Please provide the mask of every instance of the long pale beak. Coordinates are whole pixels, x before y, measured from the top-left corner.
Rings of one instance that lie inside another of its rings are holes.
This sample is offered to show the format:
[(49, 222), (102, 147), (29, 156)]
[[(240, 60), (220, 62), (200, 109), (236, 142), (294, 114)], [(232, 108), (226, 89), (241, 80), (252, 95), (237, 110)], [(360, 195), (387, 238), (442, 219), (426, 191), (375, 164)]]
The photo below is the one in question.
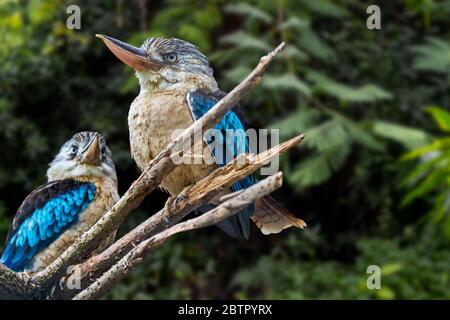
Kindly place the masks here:
[(101, 164), (100, 154), (100, 148), (98, 135), (96, 134), (89, 144), (82, 153), (82, 155), (81, 164), (92, 165), (97, 166)]
[(112, 37), (100, 34), (96, 34), (97, 37), (103, 40), (107, 47), (111, 50), (114, 55), (124, 63), (129, 66), (136, 71), (140, 71), (151, 70), (155, 71), (159, 70), (163, 66), (160, 62), (150, 59), (146, 51), (123, 42)]

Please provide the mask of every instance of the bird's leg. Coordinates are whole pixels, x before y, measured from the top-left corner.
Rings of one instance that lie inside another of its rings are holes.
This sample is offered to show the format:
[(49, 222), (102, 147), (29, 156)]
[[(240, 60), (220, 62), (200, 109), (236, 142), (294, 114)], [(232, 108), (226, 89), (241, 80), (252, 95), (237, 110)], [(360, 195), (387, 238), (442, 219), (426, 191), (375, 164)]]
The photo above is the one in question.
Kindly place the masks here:
[(183, 189), (175, 198), (175, 196), (171, 196), (166, 202), (163, 211), (163, 220), (167, 227), (171, 226), (171, 221), (170, 223), (169, 217), (173, 211), (175, 211), (180, 208), (179, 207), (179, 202), (187, 199), (187, 196)]
[(182, 201), (186, 200), (187, 198), (186, 194), (184, 193), (184, 189), (180, 194), (179, 193), (175, 199), (174, 198), (173, 205), (174, 209), (178, 209), (179, 207), (179, 202)]
[(171, 224), (168, 218), (172, 210), (172, 203), (174, 202), (175, 198), (175, 197), (171, 196), (166, 202), (164, 206), (163, 212), (163, 216), (162, 218), (164, 223), (166, 227), (167, 228), (171, 226)]

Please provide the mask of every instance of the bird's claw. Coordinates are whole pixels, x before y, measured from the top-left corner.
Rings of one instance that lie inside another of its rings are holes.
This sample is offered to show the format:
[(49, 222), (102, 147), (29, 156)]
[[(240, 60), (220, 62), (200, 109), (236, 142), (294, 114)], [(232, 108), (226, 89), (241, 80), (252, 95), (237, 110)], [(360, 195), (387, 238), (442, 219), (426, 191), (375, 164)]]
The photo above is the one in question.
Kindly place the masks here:
[(171, 226), (171, 223), (168, 217), (169, 217), (170, 212), (179, 208), (179, 202), (187, 199), (186, 195), (182, 192), (177, 196), (175, 198), (173, 197), (168, 201), (166, 202), (162, 219), (167, 228), (168, 227)]
[(167, 227), (170, 226), (170, 222), (167, 216), (165, 215), (163, 218), (163, 222), (165, 223)]
[(187, 198), (186, 196), (182, 191), (174, 200), (172, 205), (174, 209), (178, 209), (179, 207), (179, 202), (182, 201), (186, 200)]

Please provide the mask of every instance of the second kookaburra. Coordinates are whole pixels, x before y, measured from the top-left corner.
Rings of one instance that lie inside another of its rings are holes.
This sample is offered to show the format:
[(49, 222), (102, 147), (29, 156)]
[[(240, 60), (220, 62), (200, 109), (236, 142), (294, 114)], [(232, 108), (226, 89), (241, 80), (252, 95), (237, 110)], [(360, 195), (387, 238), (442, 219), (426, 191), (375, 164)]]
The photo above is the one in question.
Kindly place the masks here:
[[(131, 150), (132, 156), (141, 170), (172, 141), (174, 130), (185, 129), (201, 117), (219, 101), (226, 93), (220, 91), (207, 58), (195, 45), (181, 39), (149, 38), (138, 48), (108, 36), (97, 35), (120, 60), (135, 70), (140, 86), (140, 93), (131, 104), (128, 117)], [(217, 161), (211, 164), (186, 164), (178, 166), (162, 181), (161, 187), (176, 197), (187, 186), (195, 183), (229, 160), (224, 158), (225, 153), (236, 157), (241, 153), (249, 151), (248, 139), (227, 140), (225, 136), (226, 129), (245, 130), (241, 120), (234, 111), (229, 111), (214, 128), (224, 132), (225, 152), (210, 151)], [(236, 237), (242, 234), (245, 238), (249, 238), (249, 217), (253, 219), (263, 233), (277, 233), (290, 226), (304, 227), (305, 223), (291, 214), (270, 197), (266, 197), (217, 225), (229, 235)], [(227, 192), (235, 192), (251, 186), (256, 181), (252, 175), (234, 184)], [(217, 198), (199, 211), (204, 211), (217, 204)], [(206, 146), (210, 141), (205, 138), (202, 143)]]

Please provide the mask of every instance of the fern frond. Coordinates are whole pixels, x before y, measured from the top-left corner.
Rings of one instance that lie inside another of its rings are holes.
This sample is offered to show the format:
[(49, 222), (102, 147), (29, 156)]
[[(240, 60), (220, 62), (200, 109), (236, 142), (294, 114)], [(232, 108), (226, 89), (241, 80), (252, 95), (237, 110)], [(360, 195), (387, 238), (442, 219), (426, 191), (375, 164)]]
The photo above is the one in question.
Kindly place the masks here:
[(359, 103), (368, 102), (374, 102), (382, 100), (391, 99), (392, 95), (383, 89), (373, 84), (366, 85), (356, 88), (337, 82), (318, 72), (311, 71), (307, 73), (307, 78), (315, 83), (315, 87), (316, 91), (322, 92), (338, 99), (342, 101)]
[(299, 33), (298, 42), (299, 46), (309, 53), (313, 56), (325, 62), (335, 61), (336, 57), (333, 49), (325, 42), (310, 28), (303, 28)]
[(414, 46), (410, 49), (415, 55), (413, 65), (414, 69), (422, 70), (438, 72), (443, 72), (447, 73), (450, 69), (450, 43), (439, 39), (434, 37), (429, 37), (424, 44)]
[(284, 139), (292, 136), (296, 134), (303, 133), (307, 131), (307, 129), (315, 125), (320, 116), (319, 112), (315, 109), (304, 108), (296, 111), (292, 113), (287, 117), (276, 122), (269, 126), (269, 129), (280, 129), (280, 138)]
[(333, 173), (340, 169), (344, 165), (345, 161), (350, 153), (351, 149), (346, 143), (342, 145), (339, 145), (322, 153), (313, 155), (302, 161), (287, 178), (290, 183), (295, 187), (301, 189), (321, 184), (329, 179)]
[(243, 31), (239, 31), (232, 33), (222, 37), (220, 40), (221, 43), (236, 46), (236, 48), (242, 49), (243, 48), (257, 50), (265, 52), (269, 52), (272, 48), (268, 43), (250, 34)]
[(292, 74), (288, 73), (283, 75), (267, 75), (263, 81), (262, 86), (268, 89), (275, 90), (292, 90), (297, 91), (308, 97), (311, 95), (311, 90), (307, 84), (302, 81), (297, 77)]
[(384, 121), (374, 121), (372, 124), (372, 129), (374, 133), (382, 137), (393, 140), (400, 143), (408, 149), (413, 149), (424, 145), (431, 142), (431, 138), (426, 131), (401, 125)]
[(316, 0), (312, 1), (308, 0), (302, 0), (305, 6), (312, 12), (324, 16), (340, 18), (345, 17), (349, 15), (349, 13), (342, 5), (336, 4), (336, 2), (329, 0)]
[(269, 24), (273, 21), (273, 19), (270, 14), (267, 13), (261, 9), (253, 6), (247, 3), (240, 2), (242, 3), (232, 4), (227, 5), (224, 7), (224, 11), (230, 13), (241, 15), (247, 17), (254, 18), (263, 22)]

